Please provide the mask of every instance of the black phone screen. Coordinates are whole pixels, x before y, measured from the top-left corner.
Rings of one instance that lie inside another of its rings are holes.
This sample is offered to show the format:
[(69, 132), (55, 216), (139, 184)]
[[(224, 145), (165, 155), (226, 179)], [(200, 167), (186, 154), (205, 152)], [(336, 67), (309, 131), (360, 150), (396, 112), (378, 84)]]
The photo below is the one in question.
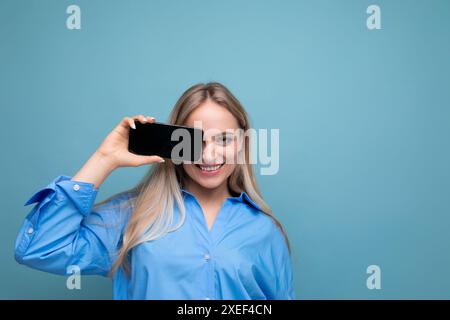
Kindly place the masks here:
[(197, 128), (160, 123), (156, 122), (143, 124), (135, 120), (136, 129), (129, 128), (129, 143), (128, 148), (129, 152), (140, 155), (156, 155), (165, 158), (181, 161), (192, 162), (199, 161), (201, 157), (202, 144), (203, 140), (203, 130)]

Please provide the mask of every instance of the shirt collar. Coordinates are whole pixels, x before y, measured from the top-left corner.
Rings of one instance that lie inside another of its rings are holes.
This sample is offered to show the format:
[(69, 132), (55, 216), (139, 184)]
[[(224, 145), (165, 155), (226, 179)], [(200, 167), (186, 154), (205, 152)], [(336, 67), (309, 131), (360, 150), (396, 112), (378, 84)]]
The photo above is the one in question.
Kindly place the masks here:
[[(226, 199), (231, 199), (242, 203), (246, 203), (251, 206), (258, 210), (261, 210), (260, 206), (248, 196), (248, 194), (244, 191), (242, 191), (239, 196), (235, 197), (230, 197)], [(185, 194), (189, 195), (195, 198), (195, 196), (184, 188), (180, 188), (181, 192)]]

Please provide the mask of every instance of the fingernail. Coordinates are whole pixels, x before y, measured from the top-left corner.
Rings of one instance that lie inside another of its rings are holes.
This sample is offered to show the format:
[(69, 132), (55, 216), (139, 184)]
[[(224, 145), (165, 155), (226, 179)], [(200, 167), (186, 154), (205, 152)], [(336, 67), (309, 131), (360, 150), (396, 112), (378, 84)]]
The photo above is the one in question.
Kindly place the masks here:
[(136, 129), (136, 127), (134, 121), (131, 123), (131, 127), (134, 129)]
[(164, 159), (160, 159), (158, 162), (162, 163), (166, 161)]

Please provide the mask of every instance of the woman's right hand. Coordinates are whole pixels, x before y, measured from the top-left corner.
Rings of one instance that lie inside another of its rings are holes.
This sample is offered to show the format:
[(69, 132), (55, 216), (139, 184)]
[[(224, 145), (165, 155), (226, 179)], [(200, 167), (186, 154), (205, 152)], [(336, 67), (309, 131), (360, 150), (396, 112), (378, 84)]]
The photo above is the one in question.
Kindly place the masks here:
[(134, 130), (135, 128), (134, 120), (144, 123), (155, 122), (155, 117), (146, 117), (142, 115), (138, 115), (133, 117), (124, 117), (121, 121), (108, 135), (104, 140), (96, 152), (103, 158), (107, 160), (110, 165), (114, 168), (123, 167), (134, 167), (157, 162), (164, 162), (164, 159), (158, 156), (147, 156), (134, 154), (128, 151), (129, 130)]

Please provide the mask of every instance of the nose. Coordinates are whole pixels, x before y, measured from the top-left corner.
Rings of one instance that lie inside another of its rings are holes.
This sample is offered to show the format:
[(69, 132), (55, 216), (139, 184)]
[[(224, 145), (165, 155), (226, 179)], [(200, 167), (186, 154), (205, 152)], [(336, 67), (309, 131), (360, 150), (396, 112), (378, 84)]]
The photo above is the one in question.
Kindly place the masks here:
[(202, 162), (206, 164), (213, 164), (220, 163), (223, 162), (219, 159), (217, 159), (217, 151), (213, 142), (209, 141), (204, 141), (203, 143), (203, 147)]

